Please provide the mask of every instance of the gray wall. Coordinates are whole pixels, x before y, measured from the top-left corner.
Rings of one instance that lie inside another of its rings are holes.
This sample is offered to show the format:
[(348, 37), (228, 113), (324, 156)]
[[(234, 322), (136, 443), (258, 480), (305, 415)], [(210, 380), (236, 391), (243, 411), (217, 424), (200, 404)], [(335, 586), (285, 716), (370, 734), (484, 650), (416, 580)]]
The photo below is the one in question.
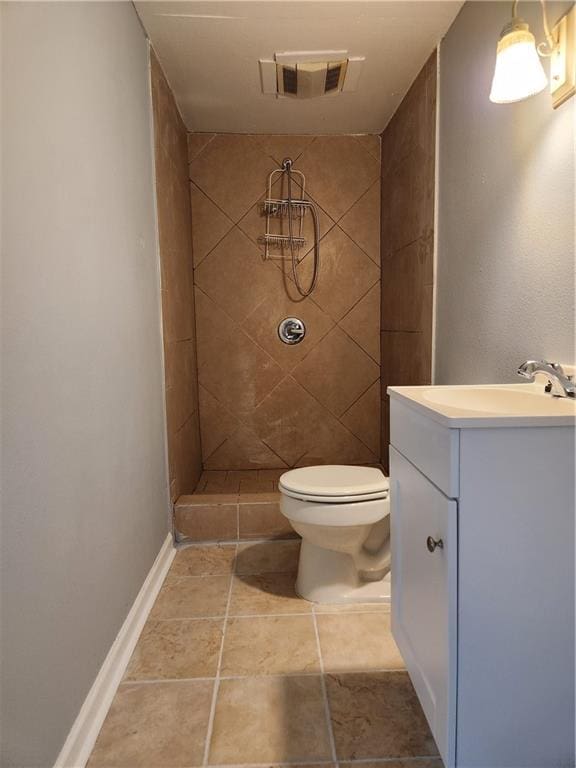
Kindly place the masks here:
[[(439, 211), (436, 348), (436, 383), (476, 383), (514, 381), (517, 364), (530, 357), (574, 363), (574, 98), (553, 111), (548, 91), (525, 102), (497, 106), (488, 101), (499, 31), (511, 14), (509, 2), (467, 2), (442, 43), (440, 60)], [(543, 39), (540, 4), (525, 2), (518, 7), (539, 41)], [(550, 21), (555, 21), (568, 4), (551, 4)]]
[(169, 529), (164, 437), (158, 265), (155, 229), (147, 44), (131, 3), (0, 3), (2, 35), (2, 388), (2, 681), (2, 765), (47, 767), (51, 765)]

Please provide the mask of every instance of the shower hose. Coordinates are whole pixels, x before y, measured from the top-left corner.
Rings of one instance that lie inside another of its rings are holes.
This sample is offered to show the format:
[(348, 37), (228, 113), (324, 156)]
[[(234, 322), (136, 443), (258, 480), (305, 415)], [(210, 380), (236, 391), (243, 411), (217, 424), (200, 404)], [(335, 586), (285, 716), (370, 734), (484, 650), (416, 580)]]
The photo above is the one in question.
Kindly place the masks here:
[(319, 225), (318, 216), (315, 205), (309, 201), (303, 201), (304, 205), (309, 208), (312, 214), (314, 227), (314, 243), (313, 272), (311, 282), (307, 289), (303, 288), (298, 275), (298, 250), (294, 243), (293, 232), (292, 182), (291, 171), (292, 165), (292, 161), (288, 159), (283, 161), (283, 168), (287, 175), (288, 222), (289, 228), (289, 237), (293, 279), (299, 293), (302, 297), (306, 297), (310, 295), (316, 286), (319, 272)]

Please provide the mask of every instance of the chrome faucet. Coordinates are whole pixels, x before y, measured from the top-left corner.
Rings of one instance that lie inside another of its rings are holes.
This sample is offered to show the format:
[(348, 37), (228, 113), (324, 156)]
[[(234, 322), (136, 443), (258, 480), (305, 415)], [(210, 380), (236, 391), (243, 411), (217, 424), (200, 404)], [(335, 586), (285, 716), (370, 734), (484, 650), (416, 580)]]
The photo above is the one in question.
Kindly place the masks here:
[(544, 389), (551, 394), (555, 397), (576, 397), (576, 385), (574, 379), (565, 373), (562, 367), (559, 363), (552, 363), (545, 361), (528, 360), (521, 365), (517, 371), (518, 375), (534, 382), (536, 374), (540, 373), (548, 377), (548, 383)]

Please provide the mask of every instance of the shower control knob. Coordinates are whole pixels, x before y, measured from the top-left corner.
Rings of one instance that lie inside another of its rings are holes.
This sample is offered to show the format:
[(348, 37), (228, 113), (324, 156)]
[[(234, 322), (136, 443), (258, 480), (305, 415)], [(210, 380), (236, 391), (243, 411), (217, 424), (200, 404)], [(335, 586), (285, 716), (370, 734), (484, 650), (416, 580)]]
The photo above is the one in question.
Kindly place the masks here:
[(303, 321), (298, 318), (292, 317), (288, 317), (281, 321), (278, 328), (278, 335), (282, 342), (291, 345), (296, 344), (302, 341), (306, 333), (306, 329)]

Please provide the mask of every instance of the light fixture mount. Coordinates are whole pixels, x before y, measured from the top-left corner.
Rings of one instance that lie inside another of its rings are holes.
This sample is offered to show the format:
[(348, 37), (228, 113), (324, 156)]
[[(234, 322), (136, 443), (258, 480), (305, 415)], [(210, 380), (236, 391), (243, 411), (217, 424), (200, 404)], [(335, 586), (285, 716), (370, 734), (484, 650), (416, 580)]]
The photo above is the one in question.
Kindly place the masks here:
[(557, 23), (552, 30), (552, 35), (556, 44), (556, 48), (550, 59), (550, 87), (554, 109), (559, 107), (576, 93), (576, 5), (572, 7)]

